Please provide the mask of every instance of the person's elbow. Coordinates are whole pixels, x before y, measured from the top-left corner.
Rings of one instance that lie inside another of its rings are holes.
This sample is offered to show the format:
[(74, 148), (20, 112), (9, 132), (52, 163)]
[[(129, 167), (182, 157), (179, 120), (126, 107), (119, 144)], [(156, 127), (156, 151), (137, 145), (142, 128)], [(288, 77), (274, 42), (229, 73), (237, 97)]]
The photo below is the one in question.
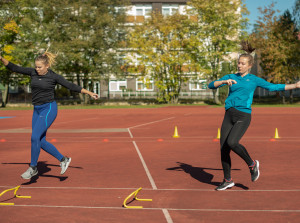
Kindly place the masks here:
[(209, 82), (208, 88), (211, 89), (216, 89), (215, 85), (214, 84), (215, 81), (214, 81), (210, 83)]

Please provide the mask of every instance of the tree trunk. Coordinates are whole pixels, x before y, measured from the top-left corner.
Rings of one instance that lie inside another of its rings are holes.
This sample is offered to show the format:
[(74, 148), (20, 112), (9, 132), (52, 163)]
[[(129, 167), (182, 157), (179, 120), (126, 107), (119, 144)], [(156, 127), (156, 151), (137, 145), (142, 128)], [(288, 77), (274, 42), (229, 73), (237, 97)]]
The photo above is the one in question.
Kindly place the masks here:
[(290, 92), (290, 103), (293, 103), (293, 90), (288, 91)]
[(2, 103), (1, 107), (6, 107), (7, 102), (8, 100), (9, 86), (8, 84), (5, 84), (5, 89), (6, 90), (2, 91)]
[(111, 99), (110, 98), (110, 92), (109, 79), (107, 79), (106, 81), (108, 88), (108, 89), (107, 93), (108, 91), (107, 96), (107, 100)]
[(286, 104), (286, 98), (284, 92), (282, 92), (282, 103), (285, 104)]
[(219, 89), (213, 89), (213, 95), (214, 101), (216, 104), (220, 104), (219, 95)]
[(81, 104), (84, 104), (84, 95), (83, 94), (79, 94), (79, 99), (80, 97)]

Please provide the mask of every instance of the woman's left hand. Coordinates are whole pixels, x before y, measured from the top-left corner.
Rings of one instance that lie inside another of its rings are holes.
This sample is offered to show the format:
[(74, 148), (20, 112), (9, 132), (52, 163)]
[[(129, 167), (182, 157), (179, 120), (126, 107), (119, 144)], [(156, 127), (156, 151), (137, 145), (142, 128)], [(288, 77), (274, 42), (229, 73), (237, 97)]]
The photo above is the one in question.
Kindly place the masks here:
[(99, 97), (99, 95), (95, 93), (92, 92), (90, 95), (93, 99), (98, 99)]

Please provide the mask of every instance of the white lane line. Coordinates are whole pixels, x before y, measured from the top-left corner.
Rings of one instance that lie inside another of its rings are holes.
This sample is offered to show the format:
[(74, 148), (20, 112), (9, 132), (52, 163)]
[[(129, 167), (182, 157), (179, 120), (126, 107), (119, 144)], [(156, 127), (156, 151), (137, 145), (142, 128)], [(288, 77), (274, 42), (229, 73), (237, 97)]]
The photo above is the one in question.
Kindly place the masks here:
[(173, 223), (173, 221), (167, 209), (162, 209), (164, 215), (167, 221), (167, 223)]
[(163, 119), (155, 121), (142, 124), (134, 126), (128, 127), (131, 128), (135, 128), (147, 125), (153, 124), (159, 122), (165, 121), (168, 120), (173, 119), (176, 117), (171, 117), (169, 118)]
[(55, 123), (55, 126), (59, 125), (63, 125), (67, 123), (71, 123), (76, 122), (76, 123), (84, 121), (84, 122), (88, 120), (98, 119), (100, 118), (95, 117), (97, 118), (93, 118), (79, 119), (78, 121), (78, 119), (70, 121), (61, 122)]
[(150, 182), (152, 187), (152, 189), (157, 190), (156, 184), (155, 183), (146, 164), (140, 151), (135, 141), (133, 141), (133, 143), (138, 154), (144, 168)]
[(300, 210), (268, 210), (259, 210), (255, 209), (251, 210), (250, 208), (250, 210), (244, 209), (246, 210), (240, 209), (181, 209), (169, 208), (166, 210), (173, 211), (194, 211), (211, 212), (300, 212)]
[[(137, 188), (107, 188), (87, 187), (38, 187), (22, 186), (22, 184), (20, 189), (53, 189), (72, 190), (133, 190)], [(294, 189), (286, 190), (282, 189), (266, 190), (231, 190), (233, 189), (224, 191), (224, 193), (239, 192), (245, 192), (243, 193), (250, 192), (300, 192), (300, 189)], [(218, 192), (213, 189), (163, 189), (159, 188), (161, 189), (155, 189), (157, 191), (187, 191), (185, 192), (191, 191), (208, 192), (221, 193), (219, 192)], [(13, 186), (0, 186), (0, 188), (13, 188), (17, 186), (15, 185)], [(143, 191), (148, 190), (148, 191), (152, 191), (153, 189), (154, 188), (143, 188)]]
[(128, 132), (130, 136), (130, 138), (133, 138), (133, 136), (130, 130), (130, 128), (127, 128)]
[[(125, 128), (102, 128), (100, 129), (49, 129), (48, 132), (51, 133), (108, 133), (113, 132), (117, 133), (122, 132), (126, 132), (129, 130)], [(0, 133), (30, 133), (33, 131), (30, 129), (21, 129), (23, 130), (17, 129), (9, 129), (7, 130), (0, 130)]]
[(132, 209), (127, 209), (123, 207), (109, 207), (89, 206), (68, 206), (48, 205), (18, 205), (14, 204), (16, 205), (6, 206), (1, 206), (4, 207), (32, 207), (51, 208), (64, 208), (93, 209), (114, 209), (133, 210), (155, 210), (182, 211), (191, 211), (210, 212), (284, 212), (289, 213), (293, 212), (300, 213), (300, 210), (281, 210), (277, 209), (271, 210), (272, 209), (266, 210), (262, 210), (252, 209), (247, 210), (247, 209), (201, 209), (188, 209), (168, 208), (152, 208)]

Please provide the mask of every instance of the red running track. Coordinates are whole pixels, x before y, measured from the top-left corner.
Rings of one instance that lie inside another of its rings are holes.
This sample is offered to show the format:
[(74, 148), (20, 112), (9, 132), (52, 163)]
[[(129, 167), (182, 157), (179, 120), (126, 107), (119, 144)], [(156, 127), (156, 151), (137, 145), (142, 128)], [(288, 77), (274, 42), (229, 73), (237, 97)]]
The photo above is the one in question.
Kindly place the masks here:
[[(261, 176), (257, 182), (251, 182), (248, 168), (236, 155), (232, 153), (232, 174), (236, 186), (230, 190), (219, 192), (213, 190), (222, 180), (222, 171), (220, 162), (219, 145), (214, 139), (223, 119), (224, 109), (207, 106), (193, 106), (189, 107), (172, 107), (141, 109), (118, 109), (60, 110), (57, 119), (48, 131), (47, 140), (51, 142), (65, 155), (72, 157), (72, 162), (65, 175), (61, 175), (58, 161), (42, 151), (39, 160), (39, 175), (30, 181), (25, 181), (20, 178), (20, 174), (27, 169), (30, 158), (30, 128), (32, 111), (0, 111), (0, 117), (13, 117), (0, 120), (0, 192), (21, 184), (18, 195), (31, 195), (31, 199), (13, 198), (13, 192), (8, 192), (0, 197), (0, 202), (14, 202), (14, 206), (0, 206), (0, 222), (60, 222), (66, 220), (70, 222), (152, 222), (182, 223), (197, 222), (300, 222), (300, 198), (299, 135), (300, 108), (254, 108), (250, 127), (241, 142), (245, 146), (252, 157), (259, 160), (261, 164)], [(127, 209), (121, 206), (128, 195), (140, 187), (144, 189), (138, 194), (138, 198), (152, 198), (153, 202), (133, 201), (129, 200), (128, 206), (143, 206), (143, 209)], [(269, 141), (275, 133), (277, 127), (280, 138), (273, 142)], [(176, 125), (180, 138), (172, 138)]]

